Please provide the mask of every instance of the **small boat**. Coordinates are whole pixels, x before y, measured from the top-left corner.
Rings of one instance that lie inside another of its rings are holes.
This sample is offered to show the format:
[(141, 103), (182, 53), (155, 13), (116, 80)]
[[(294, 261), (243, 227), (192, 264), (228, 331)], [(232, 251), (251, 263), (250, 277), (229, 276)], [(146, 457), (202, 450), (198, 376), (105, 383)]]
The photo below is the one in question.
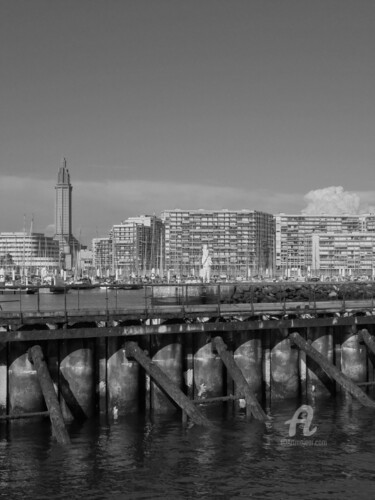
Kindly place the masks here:
[(43, 293), (62, 294), (68, 292), (68, 290), (65, 283), (63, 279), (58, 277), (52, 277), (50, 285), (47, 286), (43, 286), (39, 288), (39, 293)]
[(120, 289), (127, 290), (139, 290), (144, 288), (143, 284), (131, 283), (127, 283), (129, 284), (123, 284), (119, 286)]
[(92, 284), (91, 283), (89, 280), (77, 280), (72, 282), (69, 286), (71, 289), (80, 290), (85, 290), (95, 288), (96, 285)]
[(15, 295), (26, 294), (31, 295), (29, 294), (34, 294), (37, 292), (37, 288), (30, 288), (26, 287), (12, 286), (6, 285), (5, 287), (1, 287), (0, 290), (0, 294), (4, 295), (5, 294), (10, 294)]

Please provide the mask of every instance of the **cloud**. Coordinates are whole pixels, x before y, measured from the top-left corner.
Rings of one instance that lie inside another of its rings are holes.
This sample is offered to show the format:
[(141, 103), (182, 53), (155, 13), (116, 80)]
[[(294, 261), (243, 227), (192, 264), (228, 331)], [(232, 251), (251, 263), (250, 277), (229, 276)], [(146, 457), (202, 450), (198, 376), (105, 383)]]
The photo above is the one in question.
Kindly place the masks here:
[(336, 187), (333, 186), (311, 191), (305, 195), (305, 199), (308, 205), (302, 210), (302, 214), (306, 215), (323, 214), (329, 215), (342, 214), (356, 214), (360, 213), (360, 198), (358, 194), (351, 192), (344, 191), (343, 187), (340, 186)]

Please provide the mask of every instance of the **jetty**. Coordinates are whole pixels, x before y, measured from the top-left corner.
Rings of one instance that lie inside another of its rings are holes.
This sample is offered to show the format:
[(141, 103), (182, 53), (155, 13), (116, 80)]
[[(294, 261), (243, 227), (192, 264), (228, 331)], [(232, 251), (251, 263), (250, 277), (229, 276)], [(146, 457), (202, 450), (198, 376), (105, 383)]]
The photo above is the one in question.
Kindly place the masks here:
[(112, 289), (111, 301), (106, 289), (99, 305), (91, 306), (78, 295), (73, 300), (68, 288), (60, 299), (60, 307), (45, 308), (37, 293), (25, 303), (23, 296), (16, 308), (9, 310), (0, 302), (0, 419), (50, 417), (54, 435), (63, 445), (70, 442), (64, 426), (71, 421), (89, 418), (99, 413), (110, 418), (119, 418), (133, 412), (167, 412), (180, 410), (183, 420), (191, 419), (196, 425), (211, 426), (202, 409), (204, 404), (229, 404), (238, 409), (243, 407), (249, 417), (266, 421), (265, 404), (289, 398), (303, 398), (307, 401), (343, 394), (356, 398), (361, 405), (375, 407), (375, 403), (366, 391), (375, 383), (374, 356), (375, 293), (373, 283), (347, 285), (291, 283), (249, 283), (237, 284), (146, 285), (136, 304), (128, 304)]

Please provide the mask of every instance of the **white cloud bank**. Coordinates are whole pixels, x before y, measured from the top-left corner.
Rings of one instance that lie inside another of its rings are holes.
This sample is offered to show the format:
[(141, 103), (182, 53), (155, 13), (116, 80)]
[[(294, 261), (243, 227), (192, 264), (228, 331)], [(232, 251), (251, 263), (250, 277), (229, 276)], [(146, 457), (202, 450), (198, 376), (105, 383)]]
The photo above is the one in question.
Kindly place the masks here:
[(374, 207), (369, 203), (374, 203), (374, 193), (369, 192), (361, 194), (347, 191), (346, 192), (342, 186), (333, 186), (311, 191), (305, 195), (304, 199), (307, 205), (302, 211), (303, 214), (308, 215), (322, 215), (320, 214), (333, 215), (337, 214), (340, 215), (346, 214), (350, 215), (363, 213), (374, 212)]

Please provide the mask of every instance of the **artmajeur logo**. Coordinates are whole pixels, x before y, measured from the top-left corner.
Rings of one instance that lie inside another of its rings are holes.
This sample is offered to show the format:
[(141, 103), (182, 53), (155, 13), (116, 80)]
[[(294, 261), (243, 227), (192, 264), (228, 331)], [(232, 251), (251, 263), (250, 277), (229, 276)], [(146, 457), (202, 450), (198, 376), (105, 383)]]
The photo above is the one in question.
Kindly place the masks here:
[[(284, 423), (289, 426), (289, 436), (294, 437), (297, 432), (297, 424), (303, 425), (302, 433), (304, 437), (309, 437), (315, 434), (317, 430), (317, 427), (311, 427), (314, 413), (314, 411), (312, 407), (308, 405), (301, 405), (295, 412), (292, 418)], [(287, 446), (327, 446), (327, 442), (325, 440), (307, 439), (297, 440), (299, 439), (282, 439), (280, 444)]]

